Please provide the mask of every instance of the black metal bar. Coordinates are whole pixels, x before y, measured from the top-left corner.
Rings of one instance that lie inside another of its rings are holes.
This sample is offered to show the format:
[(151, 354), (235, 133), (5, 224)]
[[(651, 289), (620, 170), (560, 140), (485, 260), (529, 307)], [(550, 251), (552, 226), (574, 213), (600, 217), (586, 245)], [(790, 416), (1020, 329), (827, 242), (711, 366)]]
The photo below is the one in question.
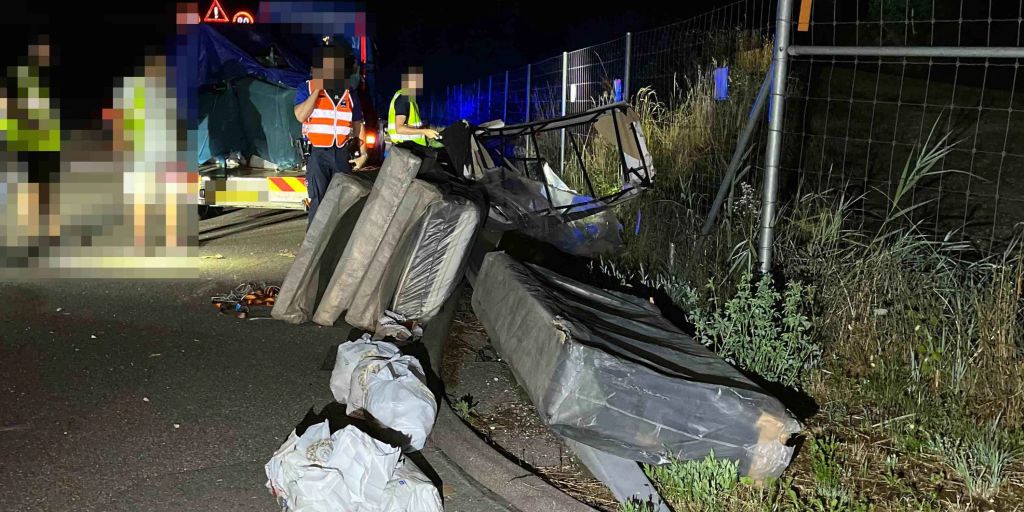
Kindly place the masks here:
[[(511, 125), (495, 129), (481, 128), (481, 136), (486, 138), (502, 136), (519, 136), (534, 132), (540, 132), (564, 128), (573, 125), (590, 123), (609, 111), (625, 111), (628, 105), (622, 102), (612, 104), (591, 109), (578, 114), (572, 114), (557, 118), (541, 120), (517, 125)], [(566, 126), (560, 126), (553, 128), (548, 128), (551, 124), (562, 123), (570, 121)]]
[(635, 173), (641, 180), (641, 185), (647, 187), (651, 186), (652, 183), (650, 177), (650, 169), (648, 166), (640, 140), (635, 124), (630, 123), (630, 131), (632, 132), (635, 143), (638, 150), (639, 158), (641, 166), (644, 172), (644, 176), (640, 176), (640, 173)]
[(612, 120), (618, 146), (619, 154), (622, 166), (622, 176), (624, 179), (628, 179), (629, 166), (625, 160), (625, 154), (623, 148), (622, 140), (617, 117), (614, 112), (612, 115)]
[[(548, 208), (546, 211), (550, 212), (553, 205), (553, 201), (550, 186), (543, 170), (543, 165), (542, 163), (541, 176), (544, 185), (548, 202)], [(539, 145), (536, 139), (536, 131), (530, 134), (537, 157), (543, 162), (543, 159), (539, 152)], [(527, 177), (529, 174), (527, 171)]]
[(583, 159), (582, 154), (577, 144), (575, 135), (570, 130), (569, 135), (569, 140), (575, 154), (585, 181), (592, 197), (596, 198), (597, 195), (590, 178)]

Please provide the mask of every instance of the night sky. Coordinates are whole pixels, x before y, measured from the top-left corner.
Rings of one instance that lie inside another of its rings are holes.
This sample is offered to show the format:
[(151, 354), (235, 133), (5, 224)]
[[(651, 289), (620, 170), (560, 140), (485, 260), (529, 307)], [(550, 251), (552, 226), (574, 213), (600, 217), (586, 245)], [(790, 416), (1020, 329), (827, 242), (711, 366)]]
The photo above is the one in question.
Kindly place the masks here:
[[(712, 8), (718, 2), (680, 3), (673, 7), (653, 2), (638, 4), (636, 9), (580, 8), (560, 14), (551, 9), (552, 2), (370, 2), (366, 5), (374, 24), (379, 58), (378, 87), (396, 88), (401, 70), (410, 63), (424, 64), (429, 87), (464, 81), (559, 54), (562, 50), (570, 50), (616, 38), (628, 31), (638, 31), (685, 18)], [(175, 3), (150, 0), (122, 1), (30, 2), (18, 0), (7, 6), (2, 21), (4, 53), (0, 61), (4, 68), (15, 63), (34, 33), (49, 33), (61, 65), (54, 70), (53, 92), (61, 101), (62, 116), (73, 125), (89, 125), (74, 120), (95, 120), (101, 108), (108, 106), (114, 80), (142, 63), (146, 47), (162, 47), (172, 39)], [(228, 11), (246, 8), (255, 12), (258, 1), (221, 0)], [(210, 3), (205, 0), (199, 4), (203, 14)]]

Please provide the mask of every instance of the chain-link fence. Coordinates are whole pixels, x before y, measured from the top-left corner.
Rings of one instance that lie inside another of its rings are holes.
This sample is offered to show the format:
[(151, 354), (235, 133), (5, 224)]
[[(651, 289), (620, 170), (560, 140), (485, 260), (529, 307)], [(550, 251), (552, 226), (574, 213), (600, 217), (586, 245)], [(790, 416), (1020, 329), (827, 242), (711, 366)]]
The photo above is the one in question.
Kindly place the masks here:
[(430, 100), (430, 119), (439, 124), (446, 124), (463, 118), (478, 123), (501, 118), (507, 123), (518, 123), (562, 115), (564, 83), (564, 111), (569, 114), (627, 98), (642, 88), (652, 88), (669, 104), (683, 96), (696, 71), (706, 71), (735, 53), (743, 41), (735, 36), (739, 30), (763, 43), (769, 35), (774, 7), (773, 0), (739, 0), (696, 17), (670, 25), (623, 36), (608, 42), (568, 52), (525, 66), (494, 74), (473, 82), (449, 86)]
[[(840, 191), (856, 201), (851, 211), (866, 223), (882, 222), (889, 212), (910, 208), (911, 222), (937, 236), (972, 242), (983, 252), (997, 249), (1011, 237), (1017, 224), (1024, 221), (1024, 112), (1024, 96), (1019, 75), (1024, 7), (1022, 0), (1000, 1), (873, 0), (868, 3), (816, 0), (811, 13), (794, 12), (783, 141), (783, 182), (801, 182), (805, 192)], [(901, 194), (900, 186), (926, 170), (921, 156), (935, 150), (944, 153), (907, 194)]]
[(660, 99), (672, 106), (683, 98), (691, 80), (737, 54), (745, 38), (756, 39), (758, 47), (768, 39), (774, 18), (774, 2), (763, 0), (746, 0), (731, 3), (690, 19), (669, 25), (633, 34), (632, 39), (631, 91), (635, 92), (643, 87), (649, 87), (658, 93)]
[[(637, 92), (653, 93), (664, 114), (681, 119), (680, 129), (708, 137), (727, 142), (694, 146), (701, 154), (683, 162), (697, 205), (709, 203), (732, 160), (733, 141), (748, 121), (750, 107), (772, 59), (784, 73), (772, 78), (766, 110), (778, 103), (778, 122), (761, 123), (741, 150), (744, 179), (760, 186), (764, 174), (763, 234), (772, 231), (774, 204), (810, 193), (844, 194), (849, 199), (849, 213), (866, 224), (878, 222), (894, 210), (908, 208), (915, 225), (940, 237), (970, 241), (983, 253), (1000, 247), (1024, 220), (1024, 113), (1024, 93), (1018, 80), (1024, 34), (1024, 0), (869, 0), (854, 2), (835, 0), (740, 0), (679, 23), (640, 32), (450, 88), (431, 102), (431, 120), (441, 125), (462, 118), (478, 123), (494, 119), (517, 123), (583, 111), (596, 105), (625, 99), (641, 102)], [(939, 151), (941, 158), (900, 198), (898, 192), (928, 151)], [(703, 113), (694, 103), (695, 91), (715, 100)], [(572, 150), (564, 140), (540, 143), (556, 146), (554, 155)], [(562, 156), (549, 159), (566, 169)], [(774, 37), (784, 27), (787, 37)], [(761, 260), (771, 257), (762, 247)], [(724, 124), (721, 117), (736, 118)]]

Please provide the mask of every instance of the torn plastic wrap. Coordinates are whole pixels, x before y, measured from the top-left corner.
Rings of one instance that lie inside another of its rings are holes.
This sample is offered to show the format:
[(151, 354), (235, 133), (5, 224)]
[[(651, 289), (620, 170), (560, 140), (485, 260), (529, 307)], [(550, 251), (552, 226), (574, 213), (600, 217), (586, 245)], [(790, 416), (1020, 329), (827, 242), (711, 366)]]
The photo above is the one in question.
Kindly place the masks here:
[[(567, 253), (587, 257), (614, 252), (621, 247), (620, 224), (613, 211), (604, 208), (598, 203), (589, 203), (593, 198), (575, 193), (558, 180), (562, 187), (548, 185), (502, 169), (494, 169), (487, 172), (484, 184), (491, 206), (488, 227), (498, 231), (516, 229), (535, 239), (549, 243)], [(577, 208), (562, 209), (560, 214), (538, 215), (532, 212), (579, 203)], [(564, 220), (561, 215), (587, 215), (575, 220)]]
[(333, 177), (315, 217), (310, 224), (304, 240), (284, 280), (271, 313), (273, 318), (295, 324), (309, 321), (315, 310), (318, 298), (347, 243), (363, 207), (365, 197), (369, 194), (373, 182), (361, 176), (338, 173)]
[(404, 264), (394, 296), (392, 309), (407, 318), (427, 323), (436, 315), (462, 279), (473, 240), (482, 223), (483, 213), (480, 206), (466, 198), (455, 196), (448, 196), (442, 201), (432, 204), (408, 236), (408, 245), (403, 256)]
[(404, 198), (419, 169), (421, 160), (406, 149), (394, 146), (385, 160), (341, 258), (333, 272), (322, 299), (313, 317), (313, 321), (322, 325), (333, 325), (350, 306), (360, 283), (373, 261), (378, 248), (384, 240), (388, 228), (401, 206)]
[(409, 321), (404, 315), (388, 310), (386, 310), (382, 316), (378, 319), (376, 328), (371, 339), (379, 341), (379, 340), (390, 339), (397, 343), (404, 343), (418, 340), (422, 337), (424, 332), (421, 326)]
[(422, 450), (436, 418), (437, 405), (433, 394), (425, 384), (425, 374), (421, 365), (414, 356), (398, 355), (388, 358), (368, 357), (359, 362), (352, 373), (346, 410), (350, 414), (362, 408), (382, 425), (399, 432), (408, 437), (408, 442), (403, 444), (403, 448), (408, 451)]
[(741, 472), (756, 479), (778, 476), (789, 463), (793, 449), (785, 444), (801, 427), (783, 405), (733, 368), (663, 318), (657, 308), (642, 299), (589, 286), (535, 266), (518, 263), (502, 252), (488, 254), (475, 284), (472, 305), (501, 357), (508, 361), (518, 382), (525, 388), (544, 420), (559, 434), (602, 451), (633, 460), (656, 464), (666, 463), (671, 455), (686, 460), (704, 458), (712, 449), (717, 457), (739, 461)]
[(395, 467), (401, 455), (399, 449), (374, 439), (354, 426), (347, 426), (331, 434), (328, 421), (310, 427), (300, 436), (293, 432), (264, 467), (268, 478), (267, 486), (275, 497), (282, 501), (290, 512), (331, 512), (341, 510), (377, 511), (385, 499), (387, 486), (393, 477)]
[(441, 200), (442, 196), (437, 187), (421, 180), (414, 180), (410, 186), (391, 220), (386, 226), (378, 247), (373, 253), (351, 301), (345, 320), (349, 325), (371, 331), (375, 329), (378, 320), (393, 297), (398, 277), (387, 272), (392, 259), (396, 254), (400, 244), (409, 234), (414, 225), (423, 217), (425, 212), (430, 205)]

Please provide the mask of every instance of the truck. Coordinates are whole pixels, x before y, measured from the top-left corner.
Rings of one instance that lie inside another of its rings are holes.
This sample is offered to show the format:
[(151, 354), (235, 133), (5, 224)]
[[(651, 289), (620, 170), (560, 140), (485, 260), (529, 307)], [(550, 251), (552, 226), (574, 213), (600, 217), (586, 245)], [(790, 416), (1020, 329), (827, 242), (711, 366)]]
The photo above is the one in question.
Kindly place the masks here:
[(268, 10), (232, 23), (230, 14), (224, 13), (228, 21), (210, 19), (215, 8), (224, 11), (220, 4), (214, 0), (204, 20), (190, 32), (190, 69), (196, 71), (197, 107), (193, 109), (195, 134), (193, 155), (199, 176), (198, 205), (201, 219), (213, 215), (225, 207), (304, 210), (306, 206), (305, 158), (308, 153), (308, 144), (302, 137), (300, 124), (293, 116), (295, 90), (309, 78), (313, 49), (330, 39), (331, 44), (351, 46), (357, 61), (357, 71), (350, 79), (350, 88), (358, 97), (364, 112), (367, 145), (370, 151), (370, 166), (379, 165), (383, 158), (383, 124), (375, 104), (374, 83), (376, 49), (363, 12), (303, 12), (311, 3), (262, 2), (259, 8)]

